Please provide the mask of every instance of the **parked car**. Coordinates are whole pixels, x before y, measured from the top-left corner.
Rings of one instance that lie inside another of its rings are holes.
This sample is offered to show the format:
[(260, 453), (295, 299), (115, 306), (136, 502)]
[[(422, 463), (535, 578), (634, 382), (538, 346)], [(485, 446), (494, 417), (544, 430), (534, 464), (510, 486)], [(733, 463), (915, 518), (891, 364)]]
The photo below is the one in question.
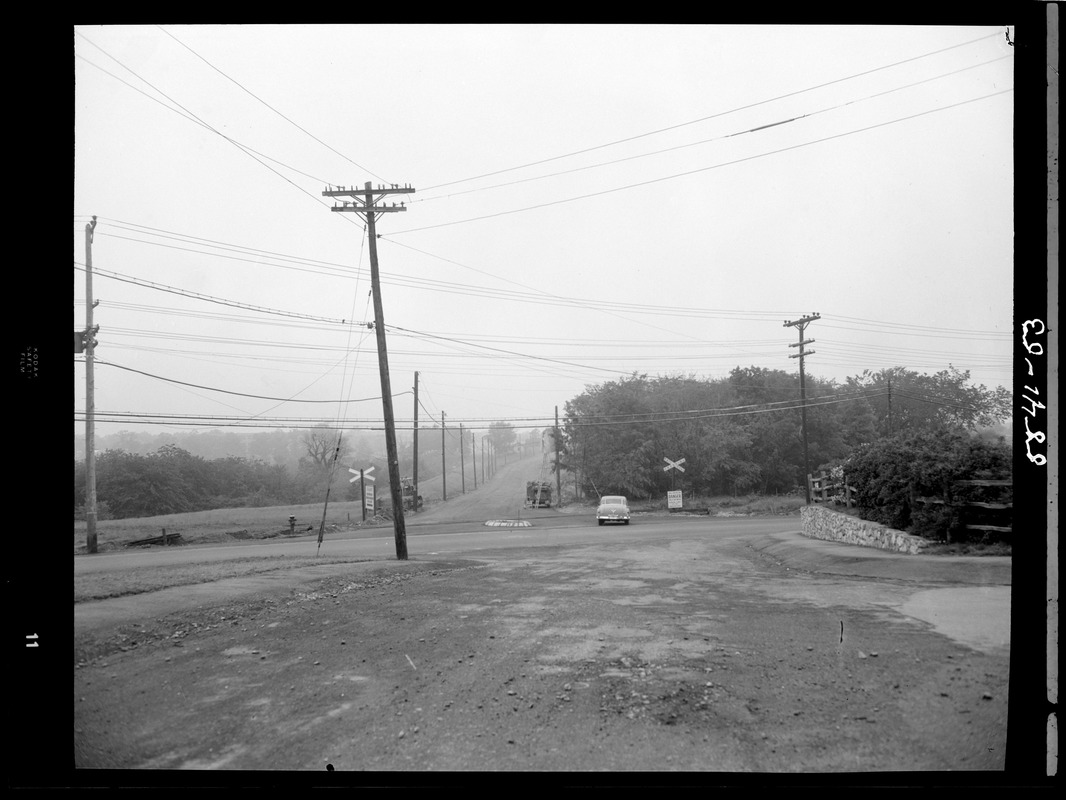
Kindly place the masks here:
[(602, 496), (596, 512), (597, 523), (601, 526), (608, 522), (618, 522), (628, 525), (630, 520), (630, 512), (626, 496)]

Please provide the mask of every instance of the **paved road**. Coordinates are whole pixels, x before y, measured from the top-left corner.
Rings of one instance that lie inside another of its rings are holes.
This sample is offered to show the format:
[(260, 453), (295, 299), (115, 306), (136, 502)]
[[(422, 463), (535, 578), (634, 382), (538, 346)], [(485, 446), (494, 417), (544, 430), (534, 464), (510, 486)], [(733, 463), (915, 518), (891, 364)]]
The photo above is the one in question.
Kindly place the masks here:
[[(974, 646), (997, 647), (1010, 645), (1010, 558), (907, 555), (804, 537), (797, 529), (797, 518), (780, 518), (636, 517), (630, 526), (599, 528), (588, 515), (536, 510), (526, 515), (532, 527), (498, 528), (479, 523), (432, 522), (424, 519), (409, 527), (409, 559), (417, 561), (459, 556), (505, 558), (507, 551), (613, 542), (647, 543), (662, 540), (743, 538), (748, 546), (799, 572), (850, 579), (863, 578), (900, 583), (906, 599), (895, 604), (900, 612), (932, 624), (947, 635)], [(361, 563), (311, 566), (74, 605), (75, 633), (204, 605), (214, 601), (304, 585), (327, 576), (384, 571), (403, 567), (394, 557), (394, 540), (389, 530), (379, 530), (369, 537), (366, 532), (332, 537), (320, 549), (314, 535), (283, 542), (264, 542), (227, 546), (185, 547), (75, 558), (75, 575), (115, 570), (224, 561), (250, 557), (325, 555), (367, 559)]]

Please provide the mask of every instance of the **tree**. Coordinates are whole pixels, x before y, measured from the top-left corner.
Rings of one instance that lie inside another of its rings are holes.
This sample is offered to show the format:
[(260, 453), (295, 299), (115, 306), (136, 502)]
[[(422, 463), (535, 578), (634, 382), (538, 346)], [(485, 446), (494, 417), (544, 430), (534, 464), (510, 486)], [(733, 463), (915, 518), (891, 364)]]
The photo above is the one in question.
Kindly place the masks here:
[(573, 446), (580, 430), (586, 438), (585, 445), (595, 452), (595, 458), (587, 461), (582, 480), (586, 491), (599, 495), (616, 493), (642, 497), (648, 496), (652, 488), (653, 431), (654, 423), (647, 421), (649, 383), (646, 375), (634, 375), (629, 378), (595, 387), (587, 387), (586, 392), (566, 404), (561, 434), (568, 445)]
[(312, 464), (319, 468), (329, 468), (333, 462), (336, 454), (336, 461), (345, 461), (350, 454), (350, 445), (340, 431), (324, 426), (320, 426), (302, 433), (301, 441)]
[(899, 367), (877, 371), (866, 370), (861, 375), (847, 379), (850, 388), (866, 391), (878, 434), (884, 436), (920, 431), (947, 430), (970, 432), (1012, 418), (1012, 393), (1001, 386), (991, 390), (983, 385), (970, 385), (970, 372), (951, 367), (929, 376)]
[(512, 425), (505, 422), (493, 422), (490, 426), (488, 436), (490, 442), (495, 452), (502, 456), (513, 453), (517, 440), (517, 435)]

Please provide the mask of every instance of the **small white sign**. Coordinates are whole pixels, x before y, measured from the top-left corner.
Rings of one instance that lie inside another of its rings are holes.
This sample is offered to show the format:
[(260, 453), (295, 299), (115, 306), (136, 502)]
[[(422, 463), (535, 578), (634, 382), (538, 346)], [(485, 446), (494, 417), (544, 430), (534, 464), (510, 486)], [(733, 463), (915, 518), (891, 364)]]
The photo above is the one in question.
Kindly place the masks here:
[(372, 484), (365, 487), (365, 506), (369, 511), (374, 511), (375, 507), (375, 488)]
[(682, 492), (679, 490), (675, 491), (668, 491), (668, 508), (682, 508)]

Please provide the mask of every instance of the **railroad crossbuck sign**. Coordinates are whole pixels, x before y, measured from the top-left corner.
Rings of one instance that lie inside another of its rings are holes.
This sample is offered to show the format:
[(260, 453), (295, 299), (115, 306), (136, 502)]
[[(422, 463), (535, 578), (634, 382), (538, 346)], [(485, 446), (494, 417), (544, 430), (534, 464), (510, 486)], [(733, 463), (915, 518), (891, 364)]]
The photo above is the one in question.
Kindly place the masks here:
[(348, 480), (352, 483), (359, 479), (361, 474), (365, 481), (375, 481), (375, 477), (369, 474), (376, 468), (371, 466), (365, 470), (356, 470), (349, 467), (348, 472), (353, 473), (353, 477)]
[(668, 458), (664, 457), (663, 459), (667, 464), (667, 466), (663, 468), (664, 472), (672, 469), (676, 469), (681, 472), (685, 472), (685, 468), (681, 466), (686, 460), (684, 457), (676, 461), (672, 461)]

